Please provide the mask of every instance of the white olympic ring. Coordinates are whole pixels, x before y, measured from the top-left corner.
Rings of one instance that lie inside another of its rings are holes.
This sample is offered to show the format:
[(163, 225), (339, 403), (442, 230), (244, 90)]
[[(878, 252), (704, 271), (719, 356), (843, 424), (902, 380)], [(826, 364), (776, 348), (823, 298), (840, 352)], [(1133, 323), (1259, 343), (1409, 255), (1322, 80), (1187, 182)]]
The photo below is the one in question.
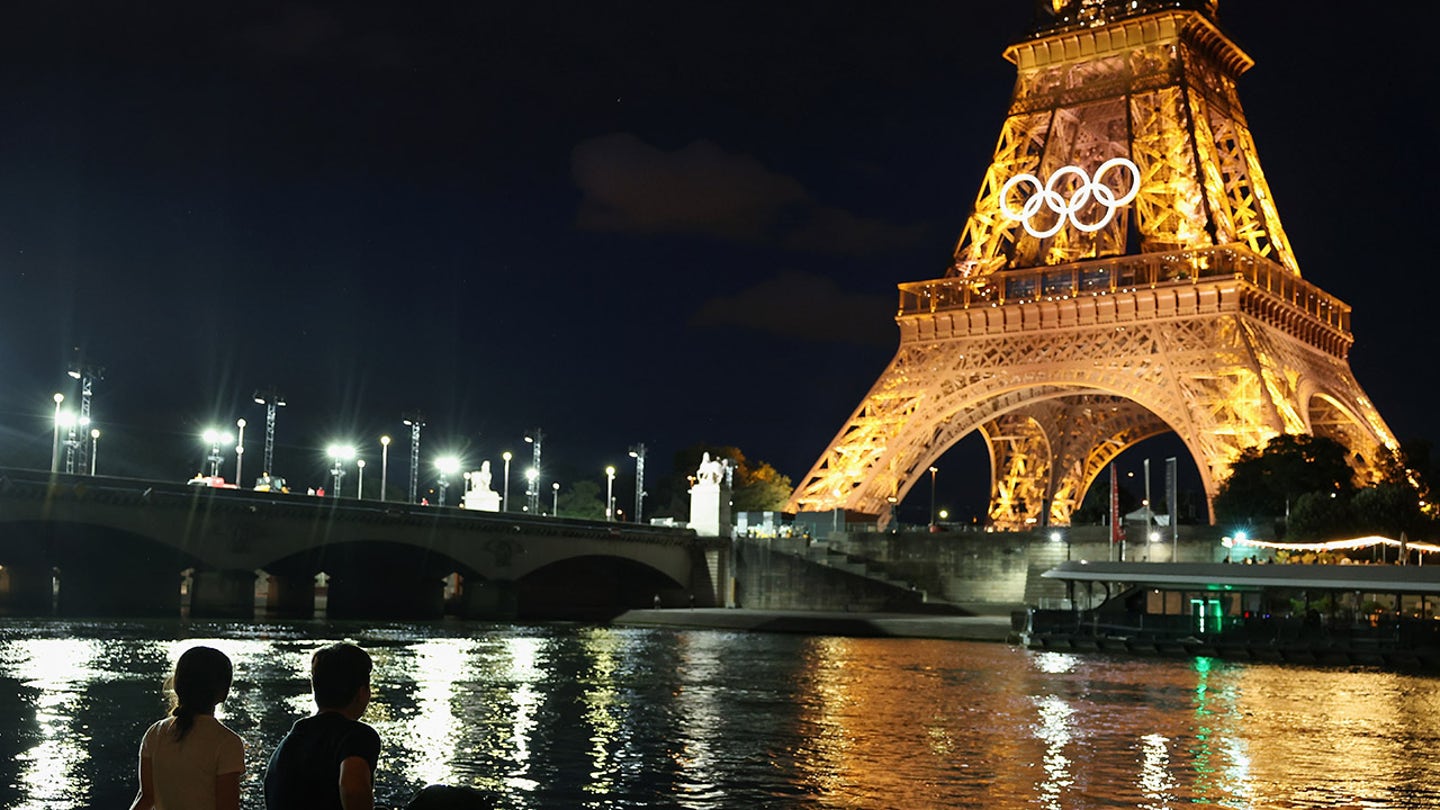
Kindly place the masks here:
[[(1022, 173), (1014, 176), (1002, 186), (1000, 197), (1001, 212), (1010, 220), (1021, 222), (1029, 234), (1037, 238), (1047, 238), (1057, 233), (1068, 219), (1079, 231), (1090, 233), (1102, 229), (1110, 222), (1118, 209), (1132, 201), (1139, 192), (1140, 174), (1138, 167), (1131, 161), (1121, 156), (1106, 161), (1097, 168), (1093, 176), (1089, 176), (1079, 166), (1065, 166), (1054, 172), (1044, 184), (1034, 174)], [(1122, 167), (1131, 173), (1130, 190), (1116, 198), (1114, 191), (1099, 180), (1108, 172), (1115, 167)], [(1093, 197), (1093, 201), (1107, 208), (1104, 216), (1094, 224), (1083, 223), (1076, 216), (1076, 212), (1089, 203)], [(1009, 207), (1008, 198), (1011, 191), (1020, 184), (1029, 182), (1035, 189), (1018, 212)], [(1031, 220), (1044, 205), (1058, 215), (1055, 224), (1046, 230), (1038, 230), (1031, 226)], [(1072, 175), (1081, 181), (1067, 199), (1054, 189), (1061, 180)]]

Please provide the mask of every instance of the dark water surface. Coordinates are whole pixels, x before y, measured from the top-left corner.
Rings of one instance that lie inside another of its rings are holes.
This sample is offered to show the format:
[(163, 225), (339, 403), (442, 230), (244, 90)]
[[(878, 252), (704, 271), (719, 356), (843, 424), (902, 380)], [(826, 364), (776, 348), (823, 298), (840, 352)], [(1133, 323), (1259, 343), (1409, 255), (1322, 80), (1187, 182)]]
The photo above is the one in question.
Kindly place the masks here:
[(160, 686), (182, 649), (202, 641), (226, 651), (236, 665), (236, 684), (220, 715), (247, 743), (244, 807), (263, 808), (259, 786), (266, 758), (293, 720), (310, 712), (307, 657), (319, 644), (347, 639), (364, 645), (376, 659), (375, 698), (366, 716), (384, 740), (376, 798), (396, 806), (426, 782), (459, 783), (494, 791), (506, 808), (737, 808), (1440, 807), (1440, 679), (1361, 670), (1308, 669), (1218, 662), (1138, 660), (1039, 652), (999, 644), (729, 633), (721, 631), (439, 623), (8, 622), (0, 623), (0, 807), (41, 810), (129, 806), (141, 733), (166, 710)]

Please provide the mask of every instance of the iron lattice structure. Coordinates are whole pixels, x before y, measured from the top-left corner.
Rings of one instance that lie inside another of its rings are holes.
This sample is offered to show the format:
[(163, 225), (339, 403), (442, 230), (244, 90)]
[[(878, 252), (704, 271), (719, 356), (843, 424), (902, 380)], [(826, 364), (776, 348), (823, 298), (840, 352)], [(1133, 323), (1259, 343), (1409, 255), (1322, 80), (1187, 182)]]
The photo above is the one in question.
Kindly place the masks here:
[[(792, 496), (790, 511), (845, 509), (879, 516), (881, 522), (946, 450), (975, 430), (985, 439), (993, 466), (989, 521), (998, 528), (1068, 524), (1088, 488), (1113, 458), (1137, 442), (1169, 431), (1178, 434), (1196, 463), (1209, 502), (1240, 451), (1282, 433), (1324, 434), (1351, 447), (1358, 472), (1373, 476), (1382, 453), (1399, 447), (1349, 369), (1350, 307), (1303, 280), (1272, 200), (1236, 92), (1236, 78), (1254, 63), (1215, 24), (1215, 0), (1057, 0), (1043, 4), (1033, 33), (1004, 52), (1019, 70), (1012, 101), (993, 157), (945, 278), (900, 285), (900, 350)], [(1134, 171), (1107, 169), (1118, 157), (1132, 162)]]

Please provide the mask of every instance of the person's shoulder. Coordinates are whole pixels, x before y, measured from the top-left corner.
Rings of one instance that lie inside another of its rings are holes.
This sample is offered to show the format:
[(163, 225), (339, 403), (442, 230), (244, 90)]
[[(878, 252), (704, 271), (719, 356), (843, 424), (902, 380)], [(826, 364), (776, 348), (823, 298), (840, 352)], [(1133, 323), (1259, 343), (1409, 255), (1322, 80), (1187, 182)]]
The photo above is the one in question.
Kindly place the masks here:
[(168, 732), (172, 729), (173, 718), (167, 716), (149, 725), (141, 738), (140, 751), (142, 757), (151, 757), (157, 747), (174, 737)]

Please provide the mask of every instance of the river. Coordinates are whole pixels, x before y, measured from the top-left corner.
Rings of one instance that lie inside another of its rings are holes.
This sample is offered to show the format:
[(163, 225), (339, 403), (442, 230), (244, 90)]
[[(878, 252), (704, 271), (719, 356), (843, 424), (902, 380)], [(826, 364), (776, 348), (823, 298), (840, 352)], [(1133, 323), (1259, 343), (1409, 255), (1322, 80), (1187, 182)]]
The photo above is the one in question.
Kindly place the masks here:
[(201, 642), (223, 649), (236, 665), (236, 682), (219, 716), (246, 740), (243, 807), (260, 810), (264, 761), (294, 719), (311, 712), (306, 671), (309, 653), (321, 643), (349, 639), (369, 649), (376, 661), (373, 701), (366, 716), (385, 742), (376, 784), (378, 802), (400, 807), (418, 787), (437, 781), (492, 790), (504, 808), (919, 808), (1440, 807), (1440, 679), (1367, 670), (1313, 669), (1204, 660), (1169, 661), (1039, 652), (999, 643), (834, 637), (557, 624), (108, 621), (8, 621), (0, 628), (0, 807), (28, 810), (125, 807), (134, 793), (137, 748), (143, 730), (166, 711), (160, 684), (183, 648)]

